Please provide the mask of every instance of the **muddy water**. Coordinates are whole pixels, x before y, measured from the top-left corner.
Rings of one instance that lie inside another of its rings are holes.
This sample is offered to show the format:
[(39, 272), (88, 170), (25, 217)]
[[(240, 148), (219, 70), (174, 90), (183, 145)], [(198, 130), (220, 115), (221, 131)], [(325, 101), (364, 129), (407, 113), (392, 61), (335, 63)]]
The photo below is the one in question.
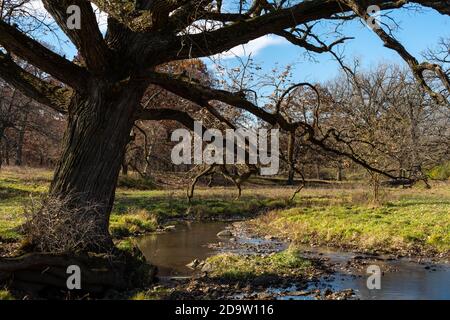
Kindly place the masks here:
[[(325, 248), (313, 248), (305, 247), (306, 256), (325, 258), (335, 267), (336, 273), (310, 285), (309, 290), (319, 289), (323, 291), (328, 288), (335, 290), (353, 289), (359, 299), (450, 299), (450, 264), (426, 264), (413, 262), (405, 259), (396, 260), (380, 257), (374, 259), (363, 257), (359, 264), (359, 269), (349, 267), (355, 260), (356, 254), (347, 252), (338, 252)], [(218, 238), (217, 233), (227, 228), (227, 223), (208, 222), (192, 223), (179, 224), (174, 231), (160, 234), (153, 234), (140, 239), (139, 245), (147, 260), (159, 267), (159, 276), (190, 276), (194, 272), (185, 265), (196, 259), (202, 260), (217, 253), (218, 249), (211, 248), (210, 244), (230, 241), (226, 238)], [(380, 290), (368, 290), (366, 283), (368, 275), (364, 272), (367, 266), (371, 264), (378, 265), (383, 272)], [(290, 296), (290, 291), (297, 291), (297, 288), (284, 289), (272, 288), (268, 290), (281, 299), (311, 299), (311, 296)], [(253, 239), (252, 242), (256, 244), (264, 244), (268, 240), (260, 239)], [(237, 241), (248, 242), (249, 238), (243, 239), (238, 238)]]
[(161, 276), (190, 276), (194, 271), (185, 265), (196, 259), (202, 260), (216, 253), (213, 249), (208, 248), (208, 244), (220, 241), (228, 241), (227, 237), (221, 240), (219, 240), (216, 234), (225, 229), (228, 223), (214, 222), (186, 222), (177, 224), (175, 230), (165, 233), (157, 234), (153, 234), (143, 237), (138, 244), (140, 248), (147, 260), (158, 267), (158, 274)]

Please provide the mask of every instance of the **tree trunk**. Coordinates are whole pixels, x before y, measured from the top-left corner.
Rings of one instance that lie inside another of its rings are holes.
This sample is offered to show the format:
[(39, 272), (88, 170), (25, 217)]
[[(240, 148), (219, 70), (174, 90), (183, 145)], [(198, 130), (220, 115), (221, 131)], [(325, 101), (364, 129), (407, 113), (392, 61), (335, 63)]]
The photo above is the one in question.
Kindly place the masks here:
[(288, 154), (288, 164), (289, 168), (288, 175), (287, 185), (294, 185), (295, 169), (294, 149), (295, 145), (295, 135), (294, 131), (289, 133)]
[(82, 239), (83, 245), (76, 251), (84, 251), (107, 252), (114, 246), (109, 232), (109, 219), (113, 204), (117, 182), (126, 148), (130, 138), (130, 134), (134, 121), (134, 113), (141, 100), (145, 90), (144, 86), (135, 87), (130, 86), (118, 89), (101, 82), (92, 85), (89, 94), (83, 96), (76, 94), (73, 98), (70, 105), (68, 122), (63, 144), (63, 152), (55, 171), (54, 178), (50, 187), (50, 196), (56, 198), (69, 198), (74, 207), (79, 209), (84, 207), (88, 209), (95, 228), (87, 230), (81, 227), (67, 236), (77, 238), (79, 243)]
[(27, 123), (28, 119), (28, 115), (29, 111), (27, 110), (26, 110), (22, 120), (22, 123), (20, 128), (18, 140), (16, 148), (16, 156), (15, 165), (18, 166), (22, 166), (23, 160), (22, 162), (23, 146), (24, 140)]
[(10, 164), (10, 146), (9, 142), (7, 138), (5, 138), (4, 140), (5, 144), (4, 142), (5, 151), (4, 152), (5, 163), (8, 167)]
[(316, 163), (315, 166), (316, 175), (316, 179), (320, 180), (321, 178), (320, 171), (320, 167), (319, 163)]
[(343, 176), (342, 172), (343, 170), (341, 165), (339, 164), (338, 163), (336, 178), (337, 181), (341, 182), (343, 178)]
[(125, 161), (123, 161), (122, 166), (122, 174), (126, 176), (128, 175), (128, 163)]

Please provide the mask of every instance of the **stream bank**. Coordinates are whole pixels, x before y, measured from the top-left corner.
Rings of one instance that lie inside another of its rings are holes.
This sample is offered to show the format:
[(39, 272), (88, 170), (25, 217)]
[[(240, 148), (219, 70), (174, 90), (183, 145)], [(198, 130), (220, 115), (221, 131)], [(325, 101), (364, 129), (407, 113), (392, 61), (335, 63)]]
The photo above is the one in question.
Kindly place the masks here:
[[(210, 261), (224, 261), (232, 256), (232, 265), (244, 260), (246, 266), (260, 265), (262, 269), (271, 257), (287, 251), (290, 243), (271, 237), (258, 237), (248, 231), (245, 222), (186, 222), (179, 224), (170, 232), (142, 237), (138, 243), (147, 260), (158, 267), (159, 282), (147, 292), (148, 296), (166, 299), (354, 299), (450, 299), (450, 265), (446, 263), (435, 263), (427, 258), (418, 260), (389, 256), (364, 254), (352, 252), (342, 252), (322, 247), (295, 246), (302, 258), (310, 265), (300, 273), (290, 272), (276, 276), (264, 274), (245, 278), (225, 276), (213, 268), (228, 268), (223, 264), (211, 266)], [(368, 290), (366, 283), (368, 277), (367, 268), (370, 264), (380, 266), (382, 273), (380, 290)], [(218, 237), (217, 233), (227, 229), (226, 237)]]

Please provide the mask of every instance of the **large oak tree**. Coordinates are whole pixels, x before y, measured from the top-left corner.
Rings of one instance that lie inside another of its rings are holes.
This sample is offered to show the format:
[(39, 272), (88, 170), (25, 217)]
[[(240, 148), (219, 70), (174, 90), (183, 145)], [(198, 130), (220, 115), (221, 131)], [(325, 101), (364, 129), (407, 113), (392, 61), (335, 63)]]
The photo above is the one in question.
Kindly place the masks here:
[[(81, 63), (75, 63), (49, 49), (25, 31), (20, 24), (4, 18), (0, 22), (0, 76), (11, 85), (37, 101), (69, 115), (64, 141), (63, 151), (50, 188), (50, 195), (60, 197), (71, 197), (75, 206), (94, 204), (95, 228), (89, 230), (97, 241), (84, 249), (101, 251), (109, 249), (112, 243), (108, 228), (118, 175), (133, 125), (138, 120), (175, 120), (190, 128), (193, 124), (192, 116), (182, 111), (166, 108), (145, 109), (140, 103), (149, 85), (157, 85), (181, 97), (211, 110), (211, 101), (219, 101), (250, 113), (268, 123), (289, 132), (300, 128), (305, 131), (310, 142), (331, 151), (326, 141), (333, 133), (321, 136), (311, 124), (300, 122), (292, 123), (276, 112), (269, 112), (257, 106), (241, 92), (230, 92), (192, 81), (183, 74), (170, 74), (157, 71), (157, 66), (179, 60), (212, 56), (268, 34), (275, 34), (312, 52), (332, 52), (334, 46), (348, 39), (337, 39), (333, 44), (326, 44), (314, 35), (309, 24), (321, 20), (333, 20), (368, 19), (367, 7), (377, 4), (382, 10), (402, 8), (408, 1), (355, 0), (270, 1), (266, 0), (242, 1), (186, 0), (41, 0), (46, 10), (78, 50)], [(434, 72), (448, 91), (449, 87), (448, 77), (437, 64), (420, 63), (386, 30), (381, 28), (373, 30), (386, 47), (396, 51), (409, 65), (416, 79), (430, 95), (440, 103), (449, 103), (442, 94), (428, 85), (424, 76), (425, 71)], [(450, 15), (450, 1), (416, 0), (409, 3), (432, 8), (445, 15)], [(34, 76), (15, 63), (16, 58), (24, 60), (58, 81), (46, 82)], [(68, 28), (67, 7), (77, 4), (81, 13), (81, 29)], [(108, 15), (107, 31), (104, 35), (100, 30), (92, 3)], [(88, 232), (80, 228), (79, 233)]]

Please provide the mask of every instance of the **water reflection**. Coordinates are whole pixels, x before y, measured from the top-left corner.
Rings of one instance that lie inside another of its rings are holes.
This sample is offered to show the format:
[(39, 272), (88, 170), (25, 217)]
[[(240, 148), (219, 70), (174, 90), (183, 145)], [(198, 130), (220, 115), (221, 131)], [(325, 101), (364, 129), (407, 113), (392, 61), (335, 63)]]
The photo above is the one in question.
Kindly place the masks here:
[(391, 300), (400, 299), (416, 300), (435, 299), (450, 300), (450, 266), (437, 266), (434, 272), (432, 269), (428, 270), (422, 265), (404, 261), (392, 261), (391, 264), (395, 264), (397, 272), (386, 272), (381, 279), (381, 290), (371, 290), (367, 289), (366, 282), (367, 276), (336, 275), (334, 280), (330, 283), (332, 288), (340, 290), (348, 288), (353, 288), (361, 299), (372, 299), (379, 300), (387, 299)]
[(202, 260), (215, 253), (214, 249), (208, 248), (208, 244), (220, 241), (228, 241), (225, 239), (220, 240), (217, 236), (217, 233), (225, 229), (227, 223), (215, 222), (206, 222), (202, 223), (194, 222), (188, 222), (177, 225), (175, 230), (167, 233), (159, 234), (152, 234), (143, 238), (139, 242), (139, 246), (147, 260), (158, 267), (160, 276), (184, 276), (192, 274), (192, 270), (185, 265), (196, 259)]

